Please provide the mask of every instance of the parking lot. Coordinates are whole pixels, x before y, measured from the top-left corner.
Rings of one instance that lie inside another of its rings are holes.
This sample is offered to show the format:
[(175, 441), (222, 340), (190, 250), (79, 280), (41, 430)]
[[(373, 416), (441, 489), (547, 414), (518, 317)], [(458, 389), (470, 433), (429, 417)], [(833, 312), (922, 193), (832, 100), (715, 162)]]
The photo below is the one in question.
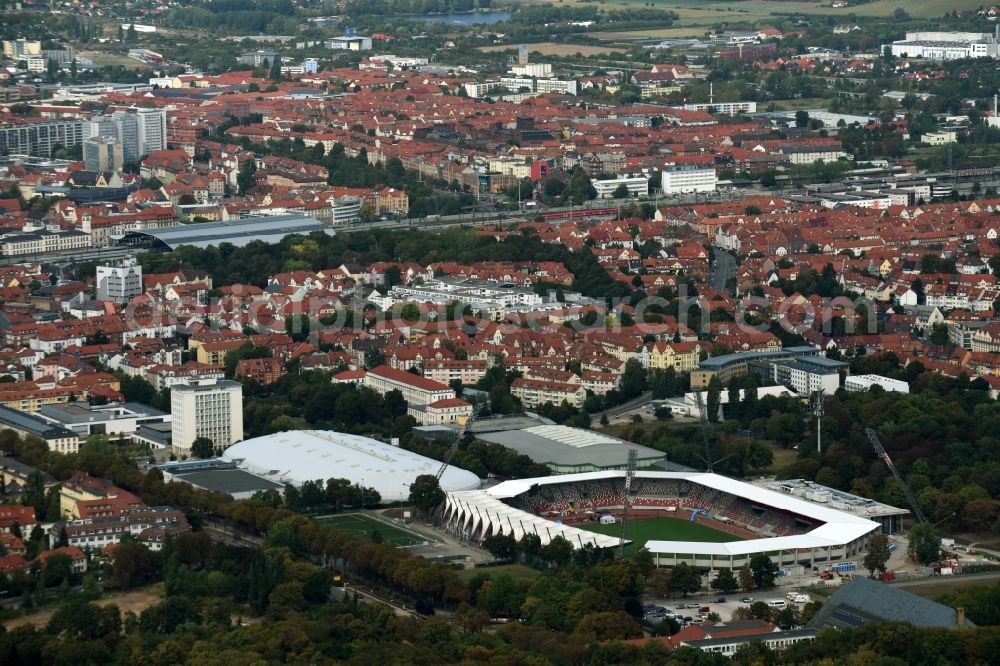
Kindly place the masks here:
[[(644, 604), (653, 604), (665, 608), (667, 612), (695, 619), (699, 617), (699, 609), (707, 607), (709, 613), (718, 612), (724, 623), (732, 620), (732, 615), (737, 608), (749, 606), (753, 601), (741, 601), (741, 599), (750, 598), (754, 601), (770, 601), (783, 600), (788, 605), (795, 605), (800, 611), (806, 602), (792, 604), (785, 596), (787, 589), (776, 588), (762, 594), (748, 595), (744, 593), (739, 593), (723, 596), (727, 600), (722, 603), (715, 601), (721, 596), (717, 594), (688, 596), (688, 598), (658, 598), (651, 596), (645, 599)], [(657, 622), (664, 618), (647, 615), (647, 619), (653, 622)]]

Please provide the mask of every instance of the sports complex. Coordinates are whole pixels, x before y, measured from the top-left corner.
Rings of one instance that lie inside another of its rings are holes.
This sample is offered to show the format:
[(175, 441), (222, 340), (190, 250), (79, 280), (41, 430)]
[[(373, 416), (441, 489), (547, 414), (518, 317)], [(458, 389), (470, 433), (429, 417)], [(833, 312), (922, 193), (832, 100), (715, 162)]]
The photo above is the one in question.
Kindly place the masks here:
[[(625, 539), (630, 549), (648, 548), (658, 566), (673, 566), (681, 562), (709, 570), (739, 568), (759, 552), (767, 554), (779, 565), (831, 566), (862, 557), (869, 537), (883, 526), (864, 516), (719, 475), (693, 472), (636, 472), (628, 492), (628, 516)], [(626, 503), (626, 472), (613, 470), (506, 481), (486, 490), (469, 490), (448, 493), (443, 514), (444, 526), (455, 535), (475, 543), (498, 532), (520, 538), (526, 534), (536, 534), (544, 545), (559, 534), (577, 548), (590, 544), (599, 548), (618, 547), (621, 527), (619, 521)]]

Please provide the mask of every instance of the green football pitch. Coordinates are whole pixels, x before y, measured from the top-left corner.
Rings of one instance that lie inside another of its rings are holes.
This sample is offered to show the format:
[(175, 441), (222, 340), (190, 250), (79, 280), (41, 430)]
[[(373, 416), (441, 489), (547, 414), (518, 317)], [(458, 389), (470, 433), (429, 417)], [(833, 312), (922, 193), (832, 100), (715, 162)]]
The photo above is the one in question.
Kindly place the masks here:
[[(689, 541), (719, 543), (744, 540), (739, 537), (685, 519), (673, 518), (630, 519), (626, 524), (625, 537), (633, 543), (626, 546), (625, 553), (630, 554), (635, 552), (649, 540), (676, 541)], [(616, 537), (621, 533), (621, 523), (605, 524), (595, 524), (575, 525), (585, 530)]]
[(399, 547), (411, 546), (425, 544), (428, 540), (420, 534), (401, 527), (387, 523), (364, 514), (354, 513), (324, 516), (316, 518), (317, 522), (323, 525), (329, 525), (339, 531), (349, 535), (370, 538), (377, 531), (384, 542)]

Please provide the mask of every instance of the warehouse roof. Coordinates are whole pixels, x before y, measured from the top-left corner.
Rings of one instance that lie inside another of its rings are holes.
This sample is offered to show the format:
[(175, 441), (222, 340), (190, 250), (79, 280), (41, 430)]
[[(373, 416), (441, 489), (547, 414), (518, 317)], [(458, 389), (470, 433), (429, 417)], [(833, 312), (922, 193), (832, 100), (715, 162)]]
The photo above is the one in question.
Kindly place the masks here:
[[(239, 468), (276, 483), (300, 485), (307, 480), (343, 478), (377, 490), (384, 502), (403, 500), (409, 496), (409, 485), (420, 475), (436, 475), (442, 463), (401, 448), (362, 436), (331, 431), (298, 430), (278, 433), (250, 439), (231, 446), (222, 454), (222, 460), (235, 463)], [(441, 488), (447, 492), (479, 488), (480, 480), (474, 473), (449, 465), (440, 481)]]
[(312, 217), (296, 215), (284, 215), (205, 223), (189, 224), (153, 230), (128, 232), (122, 239), (122, 244), (148, 245), (155, 249), (169, 251), (185, 245), (203, 248), (224, 243), (242, 247), (256, 240), (271, 244), (279, 243), (285, 236), (293, 234), (309, 234), (316, 231), (321, 231), (330, 235), (335, 233), (333, 229)]

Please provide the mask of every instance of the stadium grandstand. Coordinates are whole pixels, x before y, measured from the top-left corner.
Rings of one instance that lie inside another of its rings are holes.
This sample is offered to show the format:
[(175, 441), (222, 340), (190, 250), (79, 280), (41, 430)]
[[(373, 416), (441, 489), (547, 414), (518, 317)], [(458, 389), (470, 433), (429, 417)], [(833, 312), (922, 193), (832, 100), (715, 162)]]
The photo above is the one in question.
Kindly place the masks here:
[(215, 222), (188, 224), (151, 230), (127, 232), (119, 241), (119, 245), (162, 252), (172, 251), (181, 246), (191, 246), (201, 248), (227, 243), (239, 247), (258, 241), (275, 245), (288, 235), (297, 234), (307, 235), (318, 230), (331, 235), (335, 233), (333, 229), (312, 217), (296, 215), (281, 215)]
[[(863, 557), (869, 536), (883, 527), (878, 523), (861, 516), (715, 474), (637, 471), (629, 496), (629, 526), (651, 521), (643, 533), (652, 537), (637, 545), (647, 548), (660, 566), (673, 566), (681, 562), (707, 569), (738, 568), (759, 553), (767, 553), (780, 565), (827, 566)], [(503, 482), (488, 489), (449, 493), (443, 514), (445, 527), (461, 538), (475, 542), (497, 533), (513, 534), (517, 539), (529, 532), (539, 536), (543, 544), (562, 533), (576, 548), (591, 543), (602, 548), (617, 545), (617, 536), (593, 541), (585, 534), (616, 521), (626, 502), (623, 471), (601, 471)], [(693, 531), (681, 522), (701, 525), (715, 537), (703, 541), (676, 539), (670, 532), (688, 536)]]

